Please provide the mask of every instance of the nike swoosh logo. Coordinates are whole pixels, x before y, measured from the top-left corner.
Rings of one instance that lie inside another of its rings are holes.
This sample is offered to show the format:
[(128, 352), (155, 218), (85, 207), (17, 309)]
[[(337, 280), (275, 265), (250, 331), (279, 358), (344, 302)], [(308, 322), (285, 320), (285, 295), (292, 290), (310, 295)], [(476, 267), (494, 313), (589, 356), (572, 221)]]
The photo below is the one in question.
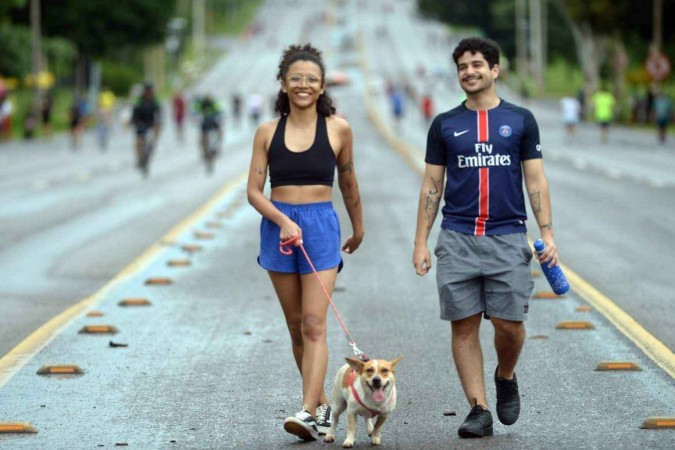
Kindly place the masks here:
[(468, 132), (470, 130), (463, 130), (465, 131), (457, 132), (456, 131), (453, 133), (454, 137), (457, 137), (462, 135)]

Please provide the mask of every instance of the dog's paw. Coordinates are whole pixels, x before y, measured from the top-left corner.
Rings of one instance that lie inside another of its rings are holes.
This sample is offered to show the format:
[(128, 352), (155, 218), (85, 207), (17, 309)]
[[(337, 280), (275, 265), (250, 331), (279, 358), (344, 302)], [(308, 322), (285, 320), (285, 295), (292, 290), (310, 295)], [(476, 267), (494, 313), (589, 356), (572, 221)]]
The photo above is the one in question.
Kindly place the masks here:
[(327, 434), (324, 438), (324, 442), (329, 443), (333, 443), (335, 439), (335, 436), (333, 435)]
[(343, 443), (342, 447), (345, 448), (353, 448), (354, 446), (354, 442), (351, 440), (345, 440)]
[(374, 426), (372, 422), (372, 419), (367, 419), (366, 421), (366, 425), (367, 433), (369, 437), (372, 435), (374, 428)]
[(371, 440), (371, 445), (374, 446), (379, 446), (381, 444), (381, 440), (380, 437), (373, 437)]

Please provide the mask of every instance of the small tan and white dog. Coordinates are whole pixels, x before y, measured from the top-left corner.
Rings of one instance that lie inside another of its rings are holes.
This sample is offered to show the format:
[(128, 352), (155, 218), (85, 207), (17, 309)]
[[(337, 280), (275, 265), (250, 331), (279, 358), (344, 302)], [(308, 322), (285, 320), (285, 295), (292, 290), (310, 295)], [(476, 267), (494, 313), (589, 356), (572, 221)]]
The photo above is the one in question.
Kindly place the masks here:
[[(371, 436), (371, 445), (379, 445), (381, 441), (381, 428), (390, 414), (395, 409), (397, 398), (394, 369), (402, 357), (398, 357), (390, 361), (379, 359), (364, 362), (354, 358), (346, 358), (347, 363), (338, 370), (334, 381), (332, 405), (332, 424), (324, 439), (325, 442), (334, 442), (336, 428), (341, 414), (347, 410), (347, 434), (343, 445), (344, 449), (353, 447), (356, 433), (357, 416), (361, 415), (365, 418), (368, 435)], [(373, 426), (373, 418), (377, 419)]]

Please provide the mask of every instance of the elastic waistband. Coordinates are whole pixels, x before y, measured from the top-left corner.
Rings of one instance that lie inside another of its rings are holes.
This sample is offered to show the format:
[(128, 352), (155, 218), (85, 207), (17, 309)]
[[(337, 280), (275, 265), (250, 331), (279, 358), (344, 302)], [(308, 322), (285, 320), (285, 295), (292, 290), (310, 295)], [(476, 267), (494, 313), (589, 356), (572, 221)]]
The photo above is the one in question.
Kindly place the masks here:
[(281, 202), (276, 201), (272, 200), (273, 204), (281, 209), (292, 209), (294, 210), (311, 209), (315, 210), (320, 209), (333, 209), (333, 205), (331, 201), (324, 202), (320, 202), (297, 204), (293, 204)]

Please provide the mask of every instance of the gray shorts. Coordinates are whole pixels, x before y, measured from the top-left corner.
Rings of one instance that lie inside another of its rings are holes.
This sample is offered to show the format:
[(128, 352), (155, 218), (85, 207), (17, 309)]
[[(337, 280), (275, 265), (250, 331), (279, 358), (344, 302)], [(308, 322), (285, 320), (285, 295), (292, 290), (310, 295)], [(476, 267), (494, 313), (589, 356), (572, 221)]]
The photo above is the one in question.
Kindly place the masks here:
[(474, 236), (443, 229), (440, 233), (435, 251), (437, 258), (437, 282), (439, 294), (441, 319), (453, 321), (463, 319), (482, 312), (488, 317), (493, 317), (514, 321), (525, 321), (534, 285), (530, 268), (530, 262), (533, 255), (524, 233), (487, 236)]

